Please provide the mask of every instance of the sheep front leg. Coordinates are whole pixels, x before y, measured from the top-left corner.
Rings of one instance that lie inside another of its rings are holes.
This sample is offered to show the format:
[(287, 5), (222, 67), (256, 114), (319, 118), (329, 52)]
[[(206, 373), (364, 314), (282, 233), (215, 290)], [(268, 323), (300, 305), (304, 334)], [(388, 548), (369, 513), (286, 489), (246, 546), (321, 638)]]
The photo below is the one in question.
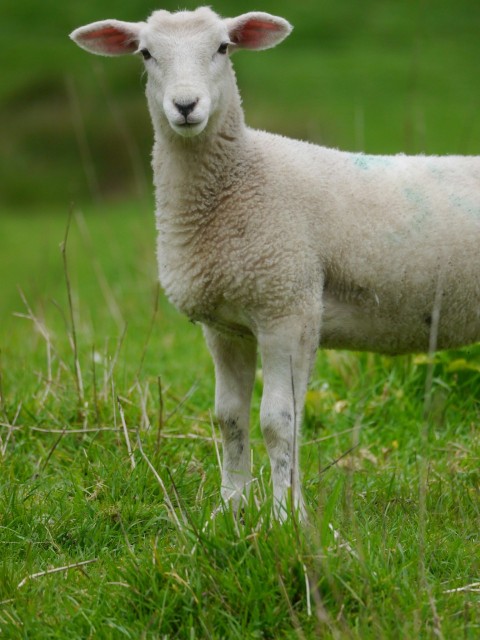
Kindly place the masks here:
[(214, 360), (216, 385), (215, 396), (215, 411), (222, 435), (223, 450), (221, 495), (225, 503), (231, 503), (235, 512), (238, 510), (241, 500), (247, 497), (251, 480), (249, 438), (249, 424), (250, 408), (256, 365), (256, 343), (254, 339), (228, 337), (204, 325), (204, 333), (207, 344)]
[(262, 360), (264, 384), (260, 418), (262, 431), (270, 459), (274, 498), (274, 513), (282, 522), (288, 515), (288, 497), (290, 490), (293, 506), (300, 518), (305, 519), (306, 515), (300, 483), (299, 462), (298, 449), (305, 394), (319, 341), (320, 318), (313, 315), (309, 317), (296, 317), (283, 320), (259, 335), (259, 344)]

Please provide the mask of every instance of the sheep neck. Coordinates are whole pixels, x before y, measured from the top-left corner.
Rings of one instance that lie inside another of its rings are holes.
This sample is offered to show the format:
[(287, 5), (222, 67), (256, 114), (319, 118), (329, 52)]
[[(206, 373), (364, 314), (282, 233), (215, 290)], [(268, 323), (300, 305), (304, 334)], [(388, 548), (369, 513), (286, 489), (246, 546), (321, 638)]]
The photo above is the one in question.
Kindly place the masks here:
[(178, 226), (204, 222), (216, 212), (228, 193), (243, 181), (241, 176), (245, 164), (242, 160), (245, 134), (245, 125), (239, 92), (232, 71), (232, 83), (228, 98), (224, 103), (223, 109), (212, 115), (205, 132), (192, 139), (182, 138), (175, 134), (151, 106), (152, 117), (155, 133), (155, 142), (153, 152), (153, 161), (157, 202), (157, 215), (160, 220), (173, 222)]

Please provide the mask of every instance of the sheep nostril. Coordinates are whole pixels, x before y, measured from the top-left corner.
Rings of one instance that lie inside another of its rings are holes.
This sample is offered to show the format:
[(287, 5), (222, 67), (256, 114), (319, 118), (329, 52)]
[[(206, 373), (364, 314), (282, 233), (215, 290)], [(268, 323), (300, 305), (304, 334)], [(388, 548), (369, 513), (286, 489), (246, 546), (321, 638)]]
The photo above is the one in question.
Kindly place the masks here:
[(177, 109), (180, 113), (185, 119), (186, 122), (188, 117), (188, 116), (194, 109), (198, 102), (197, 98), (195, 101), (184, 103), (174, 101), (174, 104)]

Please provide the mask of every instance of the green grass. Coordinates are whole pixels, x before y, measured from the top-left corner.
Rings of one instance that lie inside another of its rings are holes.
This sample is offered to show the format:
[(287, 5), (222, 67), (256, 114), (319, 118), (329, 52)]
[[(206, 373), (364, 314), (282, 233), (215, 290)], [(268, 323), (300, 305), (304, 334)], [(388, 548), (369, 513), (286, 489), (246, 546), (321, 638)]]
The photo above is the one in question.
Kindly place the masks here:
[[(424, 395), (430, 367), (422, 357), (389, 359), (366, 354), (320, 353), (308, 395), (301, 454), (311, 526), (300, 530), (293, 521), (281, 526), (272, 521), (268, 463), (258, 424), (261, 372), (257, 379), (252, 415), (254, 484), (251, 501), (240, 524), (228, 513), (209, 518), (219, 502), (219, 467), (212, 423), (213, 370), (199, 330), (177, 314), (157, 292), (152, 207), (125, 205), (74, 213), (66, 242), (66, 272), (61, 250), (69, 216), (56, 213), (4, 215), (0, 220), (0, 349), (0, 636), (7, 638), (403, 638), (477, 638), (479, 633), (480, 526), (479, 348), (438, 355), (433, 366), (430, 414), (424, 419)], [(67, 297), (66, 273), (70, 283), (72, 315)], [(122, 415), (134, 457), (129, 456)], [(91, 564), (65, 569), (88, 560)]]
[[(480, 525), (479, 346), (437, 356), (432, 364), (425, 357), (395, 358), (321, 351), (307, 396), (300, 454), (311, 525), (302, 530), (291, 521), (282, 526), (272, 521), (268, 460), (257, 422), (263, 377), (259, 368), (252, 410), (253, 469), (256, 481), (241, 523), (228, 514), (209, 517), (219, 504), (218, 434), (212, 425), (213, 369), (199, 329), (177, 314), (157, 290), (149, 162), (151, 132), (137, 60), (100, 60), (79, 51), (66, 37), (74, 27), (106, 16), (138, 21), (154, 8), (151, 2), (43, 3), (2, 4), (0, 110), (4, 158), (0, 183), (0, 638), (273, 638), (478, 638), (480, 631)], [(237, 3), (227, 0), (213, 7), (227, 15), (258, 8), (285, 16), (296, 26), (291, 38), (272, 52), (238, 54), (234, 61), (250, 125), (347, 149), (371, 152), (479, 153), (480, 141), (478, 62), (478, 4), (468, 0), (438, 0), (434, 3), (387, 0), (316, 0)], [(86, 211), (75, 210), (66, 239), (71, 199)], [(163, 8), (177, 8), (178, 3), (165, 0)], [(137, 204), (118, 203), (127, 196)]]

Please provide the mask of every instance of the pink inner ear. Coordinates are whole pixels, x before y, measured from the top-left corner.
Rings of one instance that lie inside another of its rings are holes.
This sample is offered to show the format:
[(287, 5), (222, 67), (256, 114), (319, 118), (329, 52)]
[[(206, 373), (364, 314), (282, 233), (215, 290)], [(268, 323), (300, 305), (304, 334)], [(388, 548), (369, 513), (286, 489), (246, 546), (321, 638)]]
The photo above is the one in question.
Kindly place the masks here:
[(98, 45), (105, 53), (114, 54), (121, 54), (135, 51), (137, 47), (132, 35), (113, 26), (103, 28), (88, 32), (82, 36), (82, 40), (91, 41), (96, 40)]
[(255, 48), (264, 45), (269, 39), (270, 34), (279, 30), (279, 26), (274, 23), (257, 19), (250, 19), (232, 34), (232, 42), (236, 43), (246, 48)]

